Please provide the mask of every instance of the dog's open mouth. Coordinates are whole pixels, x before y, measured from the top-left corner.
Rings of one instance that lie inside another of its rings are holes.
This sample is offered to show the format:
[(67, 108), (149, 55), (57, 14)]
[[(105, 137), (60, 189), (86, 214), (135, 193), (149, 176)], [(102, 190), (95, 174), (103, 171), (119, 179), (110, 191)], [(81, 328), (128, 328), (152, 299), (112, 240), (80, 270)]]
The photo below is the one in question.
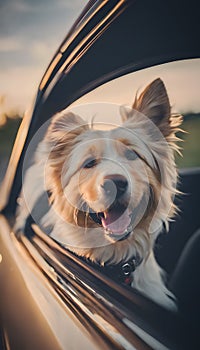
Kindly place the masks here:
[(92, 212), (90, 213), (90, 217), (97, 223), (103, 227), (104, 229), (105, 234), (116, 240), (122, 240), (128, 237), (132, 231), (131, 220), (132, 222), (132, 213), (129, 208), (127, 208), (124, 206), (118, 203), (113, 206), (107, 210), (103, 212), (97, 212), (99, 213)]

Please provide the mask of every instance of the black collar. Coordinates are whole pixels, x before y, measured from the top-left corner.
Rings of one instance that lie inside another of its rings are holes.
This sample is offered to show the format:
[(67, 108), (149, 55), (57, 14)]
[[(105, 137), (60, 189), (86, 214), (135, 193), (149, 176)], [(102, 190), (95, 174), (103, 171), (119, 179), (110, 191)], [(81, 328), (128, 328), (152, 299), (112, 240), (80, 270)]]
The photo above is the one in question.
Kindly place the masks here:
[(109, 264), (101, 265), (97, 263), (92, 262), (88, 259), (81, 258), (84, 260), (90, 265), (117, 282), (118, 283), (122, 283), (126, 285), (131, 285), (132, 281), (133, 283), (133, 277), (134, 279), (133, 273), (135, 270), (141, 263), (143, 259), (138, 256), (134, 257), (133, 257), (127, 261), (114, 265), (116, 264)]

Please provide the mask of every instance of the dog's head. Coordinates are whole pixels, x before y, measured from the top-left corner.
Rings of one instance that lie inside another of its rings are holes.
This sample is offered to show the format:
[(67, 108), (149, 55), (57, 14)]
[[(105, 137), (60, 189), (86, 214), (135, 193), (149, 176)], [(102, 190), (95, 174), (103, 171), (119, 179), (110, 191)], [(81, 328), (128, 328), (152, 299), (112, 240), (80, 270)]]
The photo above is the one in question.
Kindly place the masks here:
[[(175, 193), (176, 175), (173, 152), (175, 148), (175, 133), (182, 119), (178, 116), (171, 116), (170, 105), (166, 90), (162, 81), (158, 79), (150, 84), (135, 101), (131, 109), (120, 107), (123, 122), (121, 126), (107, 130), (99, 130), (89, 126), (79, 117), (73, 113), (59, 114), (52, 121), (45, 138), (45, 146), (49, 154), (46, 169), (47, 188), (50, 192), (52, 205), (59, 215), (59, 220), (71, 224), (74, 228), (70, 238), (70, 246), (77, 247), (76, 252), (83, 248), (90, 248), (87, 254), (94, 260), (112, 260), (112, 250), (120, 250), (119, 261), (132, 254), (133, 249), (142, 254), (147, 253), (155, 237), (153, 233), (159, 231), (161, 223), (171, 217), (174, 211), (172, 197)], [(68, 235), (67, 228), (61, 235), (64, 243), (69, 241), (63, 239), (64, 235)], [(109, 246), (109, 253), (105, 253), (105, 246)], [(112, 261), (119, 260), (115, 256)], [(59, 232), (53, 235), (59, 237)]]

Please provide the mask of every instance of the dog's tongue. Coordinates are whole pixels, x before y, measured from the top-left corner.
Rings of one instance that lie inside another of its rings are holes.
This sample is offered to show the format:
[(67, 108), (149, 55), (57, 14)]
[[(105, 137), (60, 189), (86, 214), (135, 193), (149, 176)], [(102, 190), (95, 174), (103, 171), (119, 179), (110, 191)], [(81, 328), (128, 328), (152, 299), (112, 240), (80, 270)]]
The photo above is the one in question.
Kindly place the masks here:
[(102, 225), (105, 229), (109, 230), (116, 235), (119, 234), (119, 235), (125, 232), (125, 231), (130, 224), (131, 220), (129, 211), (127, 210), (126, 210), (122, 213), (120, 213), (116, 211), (111, 211), (106, 213), (106, 217), (102, 217)]

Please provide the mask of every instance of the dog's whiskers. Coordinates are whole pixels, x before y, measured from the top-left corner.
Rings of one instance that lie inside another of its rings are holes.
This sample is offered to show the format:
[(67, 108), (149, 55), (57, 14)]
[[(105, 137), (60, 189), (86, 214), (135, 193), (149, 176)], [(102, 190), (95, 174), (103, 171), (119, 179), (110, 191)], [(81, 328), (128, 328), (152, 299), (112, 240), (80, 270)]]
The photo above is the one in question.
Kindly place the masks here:
[(78, 224), (78, 208), (74, 208), (73, 217), (76, 224), (77, 226)]

